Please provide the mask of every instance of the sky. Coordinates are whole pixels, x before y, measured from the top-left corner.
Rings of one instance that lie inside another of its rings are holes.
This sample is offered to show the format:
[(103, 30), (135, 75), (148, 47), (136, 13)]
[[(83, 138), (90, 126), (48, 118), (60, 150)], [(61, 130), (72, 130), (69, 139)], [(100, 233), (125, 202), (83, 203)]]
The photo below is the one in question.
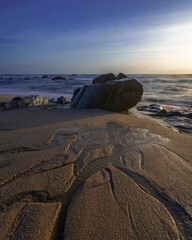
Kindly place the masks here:
[(192, 0), (76, 0), (0, 0), (0, 73), (45, 73), (49, 74), (54, 73), (103, 73), (112, 72), (116, 73), (121, 72), (134, 74), (139, 73), (167, 73), (173, 74), (180, 73), (192, 73)]

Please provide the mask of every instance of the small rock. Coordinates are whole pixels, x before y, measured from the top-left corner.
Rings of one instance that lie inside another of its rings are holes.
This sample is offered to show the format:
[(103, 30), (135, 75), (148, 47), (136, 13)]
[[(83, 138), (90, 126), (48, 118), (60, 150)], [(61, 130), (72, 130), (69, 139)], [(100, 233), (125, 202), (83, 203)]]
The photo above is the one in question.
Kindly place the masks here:
[(192, 119), (192, 113), (188, 113), (190, 114), (186, 114), (186, 117)]
[(65, 97), (61, 96), (59, 98), (58, 96), (56, 103), (61, 104), (67, 104), (68, 102)]
[(148, 106), (138, 106), (137, 109), (139, 111), (145, 111), (147, 107)]
[(147, 111), (154, 112), (158, 112), (159, 111), (164, 109), (159, 105), (157, 104), (151, 104), (144, 110)]
[(44, 75), (40, 78), (48, 78), (48, 76), (46, 75)]
[(163, 117), (166, 115), (167, 111), (164, 109), (160, 110), (156, 113), (156, 116)]
[(50, 98), (52, 99), (49, 99), (49, 103), (56, 103), (56, 100), (54, 98)]
[(66, 80), (66, 78), (61, 76), (55, 76), (57, 77), (53, 77), (52, 80)]
[(22, 101), (24, 99), (20, 97), (15, 97), (10, 101)]
[(164, 109), (159, 105), (157, 104), (151, 104), (148, 106), (141, 106), (137, 107), (137, 110), (142, 111), (157, 112), (161, 111), (162, 110)]

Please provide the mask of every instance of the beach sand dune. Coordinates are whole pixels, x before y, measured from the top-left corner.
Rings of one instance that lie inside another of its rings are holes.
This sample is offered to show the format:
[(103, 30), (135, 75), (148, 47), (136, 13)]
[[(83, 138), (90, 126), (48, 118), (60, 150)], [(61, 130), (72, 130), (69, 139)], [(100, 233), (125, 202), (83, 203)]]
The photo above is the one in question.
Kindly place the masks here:
[(123, 239), (192, 239), (192, 150), (191, 146), (192, 138), (189, 134), (179, 133), (148, 118), (138, 117), (131, 113), (127, 114), (119, 114), (96, 109), (87, 110), (67, 109), (54, 109), (50, 110), (40, 107), (27, 108), (1, 112), (0, 127), (0, 239), (65, 239), (69, 240), (112, 239), (116, 240)]

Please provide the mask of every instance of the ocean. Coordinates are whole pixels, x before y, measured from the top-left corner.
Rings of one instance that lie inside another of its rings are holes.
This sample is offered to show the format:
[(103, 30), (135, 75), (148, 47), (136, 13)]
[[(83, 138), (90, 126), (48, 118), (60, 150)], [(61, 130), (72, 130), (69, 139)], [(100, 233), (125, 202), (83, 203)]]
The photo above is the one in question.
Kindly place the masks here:
[[(21, 96), (36, 95), (46, 96), (52, 98), (56, 98), (63, 95), (66, 99), (70, 100), (72, 96), (75, 89), (84, 85), (91, 84), (92, 80), (99, 75), (95, 74), (83, 74), (75, 75), (57, 74), (53, 74), (47, 75), (47, 78), (42, 78), (43, 74), (0, 74), (0, 94)], [(143, 104), (149, 104), (153, 103), (165, 106), (172, 108), (177, 109), (186, 113), (191, 113), (192, 107), (192, 74), (172, 75), (155, 75), (150, 74), (146, 75), (136, 74), (127, 74), (127, 76), (134, 77), (142, 84), (144, 89), (143, 100), (142, 99)], [(174, 119), (166, 118), (166, 121), (173, 125), (181, 125), (185, 128), (192, 129), (191, 119), (179, 118), (174, 116)], [(65, 80), (53, 80), (51, 79), (56, 76), (60, 76), (65, 77)]]

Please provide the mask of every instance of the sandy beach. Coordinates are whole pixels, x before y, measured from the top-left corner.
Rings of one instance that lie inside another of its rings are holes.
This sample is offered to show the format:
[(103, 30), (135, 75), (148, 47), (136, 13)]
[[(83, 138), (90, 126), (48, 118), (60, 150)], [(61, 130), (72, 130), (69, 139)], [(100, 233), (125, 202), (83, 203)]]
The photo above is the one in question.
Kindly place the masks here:
[[(86, 110), (74, 109), (49, 109), (45, 107), (32, 107), (0, 112), (0, 239), (66, 239), (70, 240), (111, 239), (192, 239), (192, 194), (191, 190), (192, 176), (192, 150), (191, 146), (192, 138), (190, 134), (180, 133), (158, 123), (152, 119), (135, 116), (131, 111), (127, 114), (119, 114), (97, 109)], [(6, 98), (1, 96), (1, 100)]]

